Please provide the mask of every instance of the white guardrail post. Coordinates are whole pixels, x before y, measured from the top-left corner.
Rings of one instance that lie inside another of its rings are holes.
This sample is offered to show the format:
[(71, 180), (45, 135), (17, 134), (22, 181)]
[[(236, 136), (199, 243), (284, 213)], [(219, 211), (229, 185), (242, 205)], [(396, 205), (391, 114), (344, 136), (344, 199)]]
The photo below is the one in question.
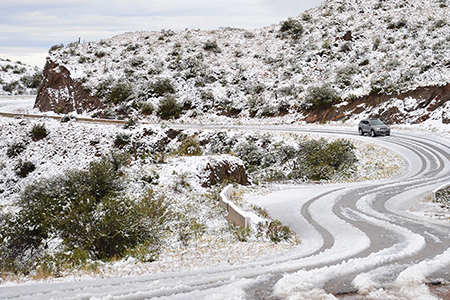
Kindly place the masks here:
[(246, 212), (241, 209), (231, 201), (231, 199), (233, 192), (233, 185), (227, 185), (222, 191), (221, 190), (219, 204), (226, 208), (228, 213), (227, 220), (236, 224), (240, 226), (246, 227), (250, 226), (251, 222), (251, 218), (247, 214)]

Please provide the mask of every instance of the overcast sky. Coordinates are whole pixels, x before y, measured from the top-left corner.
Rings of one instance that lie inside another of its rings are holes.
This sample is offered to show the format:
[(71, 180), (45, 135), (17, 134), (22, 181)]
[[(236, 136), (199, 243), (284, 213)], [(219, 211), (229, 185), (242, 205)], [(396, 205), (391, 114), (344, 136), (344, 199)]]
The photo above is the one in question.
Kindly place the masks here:
[(320, 4), (324, 0), (165, 0), (129, 0), (125, 1), (111, 0), (7, 0), (0, 0), (0, 58), (43, 67), (50, 47), (57, 44), (67, 44), (74, 41), (92, 41), (108, 38), (127, 31), (158, 31), (162, 29), (182, 30), (187, 28), (192, 29), (216, 29), (220, 27), (230, 27), (250, 29), (259, 28), (278, 23), (290, 17), (296, 17), (304, 11)]

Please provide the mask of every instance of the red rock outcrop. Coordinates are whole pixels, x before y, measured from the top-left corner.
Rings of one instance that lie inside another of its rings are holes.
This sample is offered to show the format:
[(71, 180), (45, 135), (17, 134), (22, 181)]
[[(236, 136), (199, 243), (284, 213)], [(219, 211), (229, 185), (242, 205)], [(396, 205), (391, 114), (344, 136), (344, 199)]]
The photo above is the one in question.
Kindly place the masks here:
[(34, 107), (44, 112), (49, 111), (66, 114), (74, 111), (78, 113), (95, 110), (104, 107), (104, 106), (98, 97), (91, 95), (89, 91), (85, 90), (81, 84), (71, 78), (69, 70), (63, 66), (61, 66), (49, 59), (46, 63), (43, 73), (43, 79), (38, 91)]
[[(347, 117), (365, 112), (370, 111), (370, 117), (386, 120), (391, 124), (397, 124), (404, 123), (408, 116), (408, 109), (401, 113), (396, 105), (388, 105), (393, 102), (399, 100), (403, 101), (408, 98), (412, 98), (417, 100), (417, 105), (412, 108), (413, 110), (420, 109), (424, 109), (429, 113), (444, 105), (450, 98), (450, 84), (442, 86), (438, 86), (420, 87), (414, 90), (399, 94), (394, 95), (376, 94), (370, 94), (353, 100), (344, 105), (320, 106), (304, 111), (305, 119), (308, 123), (335, 121), (343, 120)], [(425, 114), (415, 120), (408, 120), (414, 123), (421, 123), (429, 118), (429, 114)], [(443, 122), (446, 122), (443, 117)]]
[(211, 187), (219, 183), (221, 183), (227, 180), (243, 185), (248, 185), (249, 183), (248, 175), (246, 171), (245, 167), (242, 161), (235, 157), (227, 155), (219, 155), (211, 158), (209, 162), (205, 166), (198, 168), (200, 169), (202, 185), (204, 187)]

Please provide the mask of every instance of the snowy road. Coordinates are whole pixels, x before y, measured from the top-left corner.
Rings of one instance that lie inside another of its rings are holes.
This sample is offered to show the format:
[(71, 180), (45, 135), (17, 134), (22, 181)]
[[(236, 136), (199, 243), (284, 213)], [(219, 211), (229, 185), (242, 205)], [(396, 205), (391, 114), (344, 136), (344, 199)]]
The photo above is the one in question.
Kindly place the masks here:
[[(405, 172), (400, 176), (389, 180), (350, 184), (306, 185), (285, 188), (264, 196), (247, 196), (247, 200), (267, 209), (272, 216), (282, 221), (296, 231), (302, 243), (289, 253), (237, 266), (203, 269), (182, 273), (165, 273), (135, 277), (126, 277), (103, 279), (92, 279), (47, 283), (30, 283), (18, 285), (0, 285), (0, 299), (263, 299), (317, 299), (321, 297), (334, 298), (329, 293), (359, 292), (368, 295), (373, 299), (411, 299), (419, 296), (423, 299), (434, 299), (423, 282), (449, 279), (450, 253), (450, 224), (446, 221), (438, 221), (412, 211), (415, 206), (422, 205), (416, 200), (429, 196), (432, 190), (450, 181), (450, 141), (421, 133), (404, 133), (382, 138), (359, 137), (347, 128), (274, 126), (270, 127), (248, 126), (218, 126), (207, 127), (221, 129), (255, 129), (280, 131), (312, 132), (319, 134), (368, 140), (392, 149), (405, 158)], [(188, 127), (206, 128), (202, 126), (192, 125)]]

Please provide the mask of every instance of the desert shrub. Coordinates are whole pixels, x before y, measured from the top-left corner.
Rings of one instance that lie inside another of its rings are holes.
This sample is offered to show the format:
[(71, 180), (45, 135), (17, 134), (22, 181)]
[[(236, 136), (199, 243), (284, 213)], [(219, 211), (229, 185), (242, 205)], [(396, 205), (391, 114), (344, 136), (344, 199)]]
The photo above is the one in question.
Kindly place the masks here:
[(233, 223), (229, 223), (229, 227), (231, 231), (234, 235), (236, 239), (240, 242), (247, 242), (251, 236), (252, 232), (251, 228), (249, 227), (245, 227), (237, 225)]
[(127, 145), (131, 142), (131, 135), (130, 135), (126, 133), (118, 133), (115, 138), (114, 141), (114, 147), (119, 148), (119, 149), (122, 148)]
[(436, 28), (441, 28), (447, 25), (447, 21), (444, 19), (440, 19), (436, 21), (435, 21), (433, 25)]
[(198, 141), (195, 137), (186, 137), (182, 142), (177, 152), (180, 155), (195, 156), (199, 156), (203, 154), (203, 151)]
[(291, 18), (287, 20), (282, 22), (280, 28), (280, 32), (281, 32), (283, 36), (291, 36), (294, 38), (298, 38), (302, 35), (304, 31), (303, 27), (299, 21)]
[(151, 115), (153, 113), (154, 109), (154, 107), (152, 103), (148, 102), (143, 102), (140, 107), (140, 112), (145, 115)]
[(167, 96), (165, 97), (160, 99), (158, 108), (156, 114), (162, 119), (166, 120), (171, 119), (175, 119), (179, 118), (182, 110), (182, 107), (173, 96)]
[(117, 83), (111, 87), (111, 91), (107, 98), (107, 101), (116, 104), (123, 102), (129, 99), (129, 98), (132, 94), (132, 89), (130, 85), (126, 83), (119, 83), (121, 82)]
[(11, 158), (17, 156), (21, 153), (26, 149), (26, 144), (23, 142), (14, 142), (8, 146), (6, 153), (9, 158)]
[(12, 82), (3, 85), (2, 89), (6, 92), (12, 93), (13, 91), (18, 90), (18, 89), (20, 86), (19, 81), (10, 81)]
[(317, 106), (328, 104), (339, 101), (340, 99), (336, 91), (330, 84), (326, 83), (324, 85), (318, 86), (309, 87), (307, 91), (306, 99), (306, 103), (312, 106), (312, 107)]
[(397, 91), (397, 87), (395, 83), (388, 74), (384, 74), (376, 77), (371, 80), (371, 93), (376, 94), (392, 94), (396, 92)]
[(246, 168), (249, 172), (253, 172), (259, 167), (260, 167), (263, 162), (262, 158), (265, 154), (262, 148), (257, 145), (253, 142), (247, 142), (237, 146), (235, 149), (235, 153), (239, 158), (243, 160)]
[(124, 125), (123, 128), (126, 129), (134, 128), (139, 124), (139, 120), (136, 118), (131, 117), (126, 120)]
[(387, 28), (390, 29), (400, 29), (407, 26), (407, 21), (408, 20), (402, 19), (396, 22), (391, 22), (389, 23)]
[(352, 50), (352, 44), (350, 42), (346, 42), (342, 44), (341, 45), (339, 49), (340, 52), (348, 52)]
[(272, 220), (274, 221), (260, 222), (258, 225), (257, 231), (259, 236), (265, 236), (270, 239), (273, 243), (279, 243), (283, 241), (289, 241), (292, 237), (292, 233), (289, 227), (284, 225), (279, 221), (277, 220)]
[(61, 49), (65, 46), (62, 44), (57, 44), (52, 46), (51, 46), (49, 50), (49, 54), (50, 53), (57, 50)]
[(153, 82), (151, 83), (148, 88), (148, 94), (153, 97), (161, 97), (165, 96), (169, 94), (174, 94), (176, 91), (174, 86), (172, 82), (169, 78), (160, 78)]
[(26, 273), (36, 264), (45, 251), (47, 242), (53, 240), (62, 244), (55, 249), (63, 253), (81, 251), (86, 254), (86, 258), (107, 260), (113, 258), (120, 258), (128, 251), (139, 245), (157, 243), (161, 230), (164, 230), (165, 222), (170, 215), (167, 202), (161, 197), (157, 197), (150, 191), (138, 199), (131, 199), (124, 196), (121, 192), (124, 185), (122, 167), (127, 159), (117, 154), (111, 154), (91, 163), (86, 170), (70, 170), (63, 174), (52, 178), (39, 180), (27, 186), (22, 193), (18, 202), (19, 212), (0, 217), (2, 225), (0, 232), (1, 245), (0, 250), (0, 267)]
[(42, 73), (40, 72), (36, 72), (35, 74), (31, 75), (25, 75), (20, 78), (22, 79), (20, 79), (27, 88), (38, 88), (41, 82), (42, 78)]
[(30, 135), (33, 141), (37, 141), (42, 139), (48, 136), (48, 133), (46, 128), (44, 124), (34, 124), (30, 132)]
[(139, 67), (143, 65), (145, 61), (145, 58), (140, 56), (138, 57), (134, 57), (129, 60), (129, 64), (133, 67), (135, 68)]
[(29, 161), (25, 161), (19, 160), (19, 161), (15, 167), (14, 170), (17, 176), (24, 178), (27, 177), (28, 174), (34, 171), (36, 167), (35, 164)]
[(221, 50), (216, 41), (208, 41), (204, 43), (203, 49), (209, 51), (216, 53), (220, 53), (221, 51)]
[(349, 140), (340, 139), (330, 142), (322, 138), (318, 140), (311, 140), (300, 143), (296, 162), (296, 166), (290, 175), (290, 178), (316, 180), (328, 180), (338, 173), (350, 173), (354, 170), (357, 159), (354, 151), (355, 147)]

